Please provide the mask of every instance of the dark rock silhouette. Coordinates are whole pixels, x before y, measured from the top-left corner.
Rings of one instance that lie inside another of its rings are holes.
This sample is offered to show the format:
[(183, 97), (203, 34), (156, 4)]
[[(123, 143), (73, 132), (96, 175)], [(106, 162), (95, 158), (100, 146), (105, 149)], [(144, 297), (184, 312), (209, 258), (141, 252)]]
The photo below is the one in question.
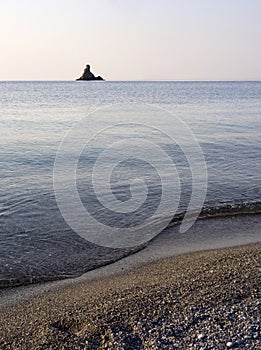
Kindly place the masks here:
[(95, 77), (93, 73), (90, 70), (90, 66), (91, 65), (87, 64), (81, 77), (75, 80), (78, 80), (76, 81), (81, 80), (89, 81), (94, 80), (105, 80), (100, 76)]

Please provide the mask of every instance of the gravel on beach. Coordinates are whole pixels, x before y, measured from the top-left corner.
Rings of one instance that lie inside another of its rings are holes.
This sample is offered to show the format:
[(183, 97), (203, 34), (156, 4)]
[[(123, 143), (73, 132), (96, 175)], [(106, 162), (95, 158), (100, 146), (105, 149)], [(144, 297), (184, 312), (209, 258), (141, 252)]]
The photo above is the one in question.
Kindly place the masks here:
[(50, 291), (24, 302), (1, 310), (0, 323), (0, 349), (24, 350), (37, 349), (127, 349), (135, 350), (146, 349), (261, 349), (260, 324), (260, 271), (261, 243), (245, 246), (201, 252), (168, 258), (151, 263), (126, 273), (99, 280), (80, 282), (54, 291)]

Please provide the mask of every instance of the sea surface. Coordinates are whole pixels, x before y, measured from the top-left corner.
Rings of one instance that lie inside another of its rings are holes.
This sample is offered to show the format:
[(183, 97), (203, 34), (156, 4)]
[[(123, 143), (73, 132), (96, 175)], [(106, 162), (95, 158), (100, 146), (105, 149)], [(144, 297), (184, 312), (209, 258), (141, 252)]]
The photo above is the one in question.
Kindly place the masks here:
[[(86, 237), (72, 228), (83, 222), (82, 213), (71, 199), (71, 177), (75, 178), (79, 199), (88, 213), (105, 227), (120, 230), (140, 225), (144, 220), (151, 230), (166, 219), (164, 209), (179, 219), (187, 212), (194, 189), (196, 199), (191, 209), (202, 213), (260, 211), (261, 183), (260, 153), (261, 149), (261, 82), (77, 82), (71, 81), (29, 82), (0, 82), (0, 180), (0, 287), (5, 287), (75, 276), (94, 268), (114, 261), (135, 251), (153, 236), (144, 237), (136, 246), (132, 244), (109, 246), (108, 239), (103, 245), (101, 239), (95, 240), (101, 233), (101, 226), (91, 226)], [(146, 197), (137, 209), (127, 203), (140, 193)], [(71, 222), (58, 205), (58, 194), (64, 195), (65, 209), (71, 213)], [(108, 179), (114, 199), (103, 182), (108, 169), (113, 169)], [(164, 194), (171, 190), (172, 183), (177, 196), (165, 199)], [(83, 142), (86, 137), (77, 159), (75, 149), (79, 141)], [(164, 152), (174, 164), (174, 168), (164, 163)], [(97, 164), (98, 181), (93, 185), (93, 172)], [(59, 168), (58, 175), (53, 174), (59, 152)], [(108, 151), (103, 161), (96, 162), (104, 150)], [(157, 212), (160, 200), (166, 200), (161, 210)], [(94, 186), (100, 190), (100, 198), (95, 195)], [(156, 221), (149, 220), (155, 213), (159, 213)], [(120, 151), (114, 152), (115, 143)], [(67, 142), (68, 135), (75, 138)], [(207, 181), (204, 190), (204, 173)], [(119, 206), (113, 206), (113, 199)]]

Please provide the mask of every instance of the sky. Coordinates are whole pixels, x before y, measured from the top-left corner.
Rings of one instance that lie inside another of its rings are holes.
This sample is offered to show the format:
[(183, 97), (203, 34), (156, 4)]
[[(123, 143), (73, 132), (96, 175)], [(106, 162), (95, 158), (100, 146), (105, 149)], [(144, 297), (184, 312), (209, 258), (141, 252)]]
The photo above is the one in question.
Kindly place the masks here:
[(0, 0), (0, 80), (73, 80), (80, 76), (86, 64), (90, 64), (94, 74), (103, 76), (106, 80), (261, 80), (261, 0), (54, 0)]

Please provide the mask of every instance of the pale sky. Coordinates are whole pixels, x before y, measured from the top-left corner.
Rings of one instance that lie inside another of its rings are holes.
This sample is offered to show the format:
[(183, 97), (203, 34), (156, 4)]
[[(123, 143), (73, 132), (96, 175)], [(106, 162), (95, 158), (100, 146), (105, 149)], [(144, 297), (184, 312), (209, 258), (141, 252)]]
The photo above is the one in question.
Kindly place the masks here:
[(261, 0), (54, 0), (0, 0), (0, 80), (73, 80), (80, 76), (85, 65), (89, 63), (95, 75), (101, 75), (107, 80), (261, 80)]

